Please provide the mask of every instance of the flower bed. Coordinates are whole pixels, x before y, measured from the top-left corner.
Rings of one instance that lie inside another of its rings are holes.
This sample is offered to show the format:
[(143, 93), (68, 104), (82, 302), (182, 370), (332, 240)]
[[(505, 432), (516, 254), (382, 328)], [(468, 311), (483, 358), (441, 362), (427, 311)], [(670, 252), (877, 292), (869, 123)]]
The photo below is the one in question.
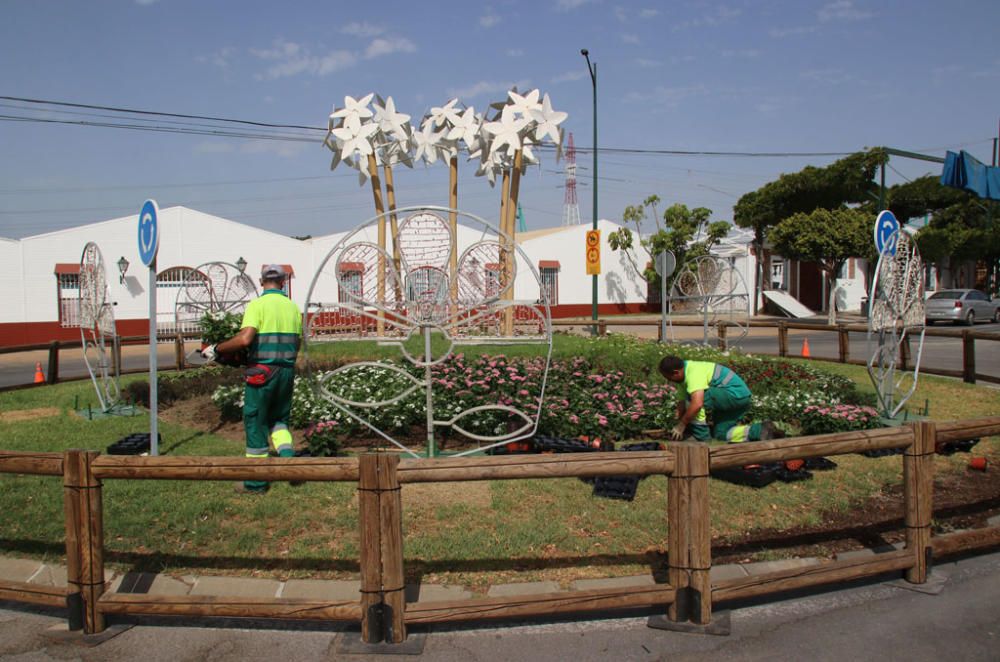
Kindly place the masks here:
[[(539, 412), (545, 363), (543, 357), (509, 357), (501, 355), (456, 355), (433, 367), (435, 417), (441, 421), (477, 405), (506, 405), (539, 416), (538, 433), (558, 437), (597, 436), (611, 441), (638, 437), (643, 430), (670, 428), (674, 422), (676, 388), (656, 374), (656, 358), (664, 352), (662, 346), (630, 340), (630, 370), (614, 369), (607, 356), (552, 359)], [(670, 349), (688, 359), (717, 361), (731, 367), (746, 381), (754, 395), (751, 416), (757, 420), (772, 420), (805, 434), (877, 427), (878, 417), (874, 409), (864, 406), (872, 397), (859, 392), (851, 380), (811, 367), (773, 359), (718, 352), (704, 347), (675, 346)], [(327, 388), (351, 400), (369, 402), (390, 399), (413, 384), (400, 373), (373, 365), (340, 372), (323, 371), (296, 380), (290, 425), (313, 431), (306, 440), (315, 455), (331, 453), (344, 438), (370, 437), (372, 433), (360, 422), (317, 395), (316, 383), (325, 379)], [(406, 436), (425, 425), (425, 393), (419, 388), (391, 405), (362, 410), (372, 425), (391, 434)], [(520, 424), (503, 412), (487, 411), (460, 422), (467, 431), (486, 436), (502, 434)], [(218, 388), (212, 398), (225, 416), (238, 418), (242, 405), (242, 385)], [(423, 378), (421, 369), (409, 368), (414, 377)], [(320, 423), (328, 423), (317, 437)]]

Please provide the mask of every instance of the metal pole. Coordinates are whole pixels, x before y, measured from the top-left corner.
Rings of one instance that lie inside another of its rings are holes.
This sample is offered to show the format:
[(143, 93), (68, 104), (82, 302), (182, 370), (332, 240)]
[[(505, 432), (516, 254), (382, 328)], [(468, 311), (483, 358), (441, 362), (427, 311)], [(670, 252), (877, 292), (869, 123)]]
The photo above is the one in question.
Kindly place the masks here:
[(424, 341), (425, 383), (425, 405), (426, 409), (427, 441), (428, 457), (433, 458), (437, 456), (435, 437), (433, 407), (432, 368), (429, 364), (432, 362), (431, 337), (431, 327), (426, 325), (423, 329)]
[[(593, 122), (593, 193), (592, 216), (592, 230), (598, 230), (598, 154), (597, 131), (597, 68), (596, 63), (591, 63), (588, 49), (581, 49), (581, 54), (585, 57), (592, 82)], [(596, 321), (598, 317), (598, 274), (593, 274), (592, 279), (592, 320)]]
[(666, 295), (666, 285), (667, 279), (666, 275), (665, 260), (660, 263), (661, 287), (660, 297), (661, 301), (661, 329), (660, 333), (661, 343), (667, 343), (667, 318)]
[(149, 267), (149, 279), (148, 283), (149, 297), (149, 403), (150, 425), (150, 456), (158, 456), (158, 414), (157, 371), (157, 335), (156, 331), (157, 311), (156, 280), (156, 259), (154, 258)]
[[(597, 130), (597, 67), (595, 62), (592, 69), (593, 96), (593, 194), (592, 217), (592, 229), (597, 231), (598, 225), (598, 153)], [(592, 319), (596, 321), (598, 318), (598, 274), (592, 275)]]

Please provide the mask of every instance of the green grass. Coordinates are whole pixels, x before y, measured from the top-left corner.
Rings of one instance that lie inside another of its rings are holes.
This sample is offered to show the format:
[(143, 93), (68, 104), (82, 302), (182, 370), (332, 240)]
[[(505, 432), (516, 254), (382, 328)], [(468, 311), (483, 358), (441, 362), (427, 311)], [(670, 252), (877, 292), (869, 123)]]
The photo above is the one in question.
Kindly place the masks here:
[[(641, 482), (634, 502), (593, 498), (591, 486), (574, 479), (533, 480), (405, 486), (403, 493), (406, 567), (408, 578), (483, 586), (502, 581), (546, 579), (567, 582), (575, 578), (641, 573), (661, 563), (666, 544), (666, 478), (650, 476)], [(357, 578), (359, 552), (356, 485), (309, 483), (296, 489), (278, 482), (264, 498), (235, 495), (232, 482), (108, 480), (104, 487), (105, 559), (114, 569), (278, 577)], [(901, 458), (871, 459), (853, 455), (836, 457), (838, 470), (816, 473), (813, 480), (756, 490), (711, 480), (711, 529), (715, 541), (739, 541), (752, 532), (820, 524), (825, 511), (843, 511), (901, 481)], [(102, 449), (128, 433), (148, 430), (148, 416), (87, 421), (73, 413), (74, 403), (95, 402), (89, 382), (78, 382), (0, 394), (0, 414), (54, 406), (58, 415), (15, 421), (0, 418), (0, 449), (60, 452), (70, 448)], [(64, 530), (61, 480), (57, 478), (0, 474), (0, 554), (35, 557), (62, 563)], [(932, 418), (940, 420), (994, 415), (1000, 408), (1000, 390), (972, 386), (950, 379), (922, 376), (913, 403), (929, 400)], [(635, 371), (650, 371), (661, 349), (652, 343), (638, 344), (615, 339), (599, 340), (559, 335), (555, 347), (556, 356), (580, 356)], [(240, 456), (242, 445), (205, 432), (162, 423), (163, 453), (199, 456)], [(863, 389), (872, 389), (863, 367), (811, 362), (855, 380)], [(963, 473), (967, 454), (935, 459), (938, 474)], [(1000, 463), (1000, 446), (995, 438), (983, 441), (974, 451)], [(780, 552), (764, 550), (754, 558), (771, 558)]]

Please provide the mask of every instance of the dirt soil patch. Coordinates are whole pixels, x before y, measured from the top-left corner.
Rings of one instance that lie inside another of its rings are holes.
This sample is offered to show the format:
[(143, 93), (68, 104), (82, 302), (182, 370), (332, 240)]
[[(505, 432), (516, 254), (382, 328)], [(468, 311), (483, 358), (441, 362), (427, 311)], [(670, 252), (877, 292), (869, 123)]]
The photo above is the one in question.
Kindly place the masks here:
[[(738, 540), (718, 541), (713, 545), (712, 558), (714, 565), (754, 561), (763, 552), (782, 557), (825, 557), (840, 552), (863, 548), (886, 550), (892, 545), (905, 540), (903, 485), (893, 485), (882, 494), (870, 498), (845, 511), (824, 513), (822, 525), (780, 530), (762, 530), (753, 532)], [(934, 484), (933, 529), (935, 534), (945, 534), (957, 530), (985, 527), (988, 519), (1000, 513), (1000, 484), (992, 468), (985, 472), (968, 470), (965, 474), (936, 479)]]
[(18, 410), (6, 412), (0, 412), (0, 422), (10, 423), (53, 417), (61, 415), (61, 410), (53, 407), (40, 408), (24, 410)]

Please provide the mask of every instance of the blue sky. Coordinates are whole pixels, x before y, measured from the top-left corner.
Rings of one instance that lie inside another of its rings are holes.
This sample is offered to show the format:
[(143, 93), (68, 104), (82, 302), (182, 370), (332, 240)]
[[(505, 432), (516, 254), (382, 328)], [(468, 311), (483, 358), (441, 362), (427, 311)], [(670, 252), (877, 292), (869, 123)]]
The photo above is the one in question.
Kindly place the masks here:
[[(380, 3), (175, 0), (1, 1), (0, 6), (0, 96), (16, 97), (320, 127), (343, 98), (374, 92), (393, 96), (400, 111), (417, 118), (454, 96), (478, 109), (504, 98), (508, 87), (541, 88), (569, 118), (564, 125), (580, 148), (592, 145), (591, 82), (579, 49), (587, 48), (598, 68), (599, 148), (782, 153), (840, 153), (880, 144), (938, 155), (964, 148), (988, 163), (1000, 119), (1000, 2), (899, 0), (622, 2), (603, 0), (496, 1), (491, 3)], [(257, 140), (20, 121), (0, 121), (0, 236), (16, 238), (139, 212), (143, 199), (153, 196), (162, 207), (179, 204), (290, 235), (319, 235), (348, 229), (374, 215), (371, 194), (348, 169), (329, 170), (330, 154), (321, 144), (322, 132), (295, 131), (299, 140)], [(656, 192), (665, 202), (710, 207), (715, 219), (730, 220), (735, 200), (785, 172), (828, 163), (837, 157), (692, 156), (610, 152), (599, 155), (599, 216), (618, 220), (624, 207)], [(548, 151), (522, 181), (521, 199), (529, 229), (559, 225), (563, 207), (563, 166)], [(439, 165), (396, 171), (398, 204), (447, 204), (447, 169)], [(462, 161), (459, 208), (495, 220), (499, 211), (499, 193)], [(0, 116), (121, 123), (113, 112), (45, 106), (3, 100)], [(578, 153), (580, 214), (585, 223), (591, 218), (591, 154)], [(936, 164), (894, 158), (889, 183), (941, 170)]]

